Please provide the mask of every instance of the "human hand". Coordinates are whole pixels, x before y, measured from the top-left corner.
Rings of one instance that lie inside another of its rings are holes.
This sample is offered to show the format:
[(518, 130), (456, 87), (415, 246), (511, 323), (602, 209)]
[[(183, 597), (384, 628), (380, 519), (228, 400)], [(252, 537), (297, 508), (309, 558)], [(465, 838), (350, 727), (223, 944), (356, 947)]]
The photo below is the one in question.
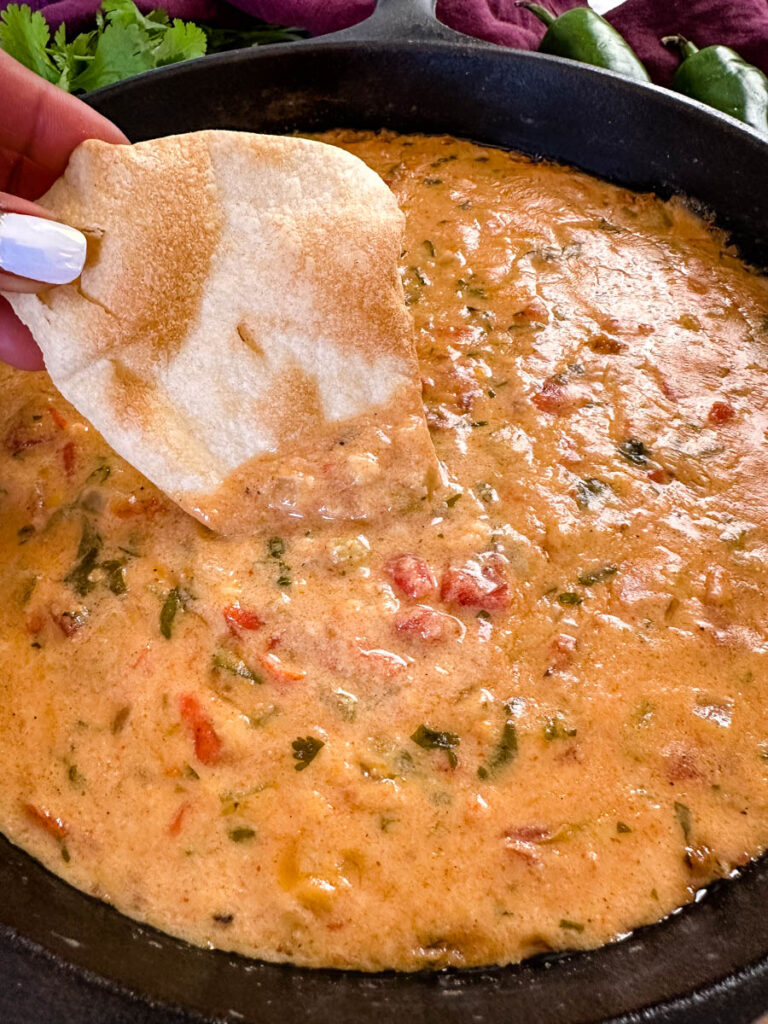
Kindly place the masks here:
[[(31, 201), (40, 197), (63, 172), (72, 151), (86, 138), (97, 138), (114, 144), (128, 141), (119, 129), (84, 103), (47, 82), (0, 51), (0, 93), (6, 100), (0, 107), (0, 291), (41, 291), (41, 283), (63, 283), (78, 277), (85, 255), (85, 239), (80, 233), (54, 221), (49, 213)], [(0, 296), (0, 359), (22, 369), (42, 369), (42, 356), (26, 327), (17, 319), (6, 299)]]

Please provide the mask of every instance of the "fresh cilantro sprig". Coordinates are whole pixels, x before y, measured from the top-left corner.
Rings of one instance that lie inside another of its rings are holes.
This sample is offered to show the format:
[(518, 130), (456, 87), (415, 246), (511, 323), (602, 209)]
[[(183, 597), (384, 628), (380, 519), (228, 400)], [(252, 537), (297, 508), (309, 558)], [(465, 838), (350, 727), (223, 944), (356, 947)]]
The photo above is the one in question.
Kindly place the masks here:
[(122, 80), (141, 72), (202, 56), (207, 52), (273, 42), (292, 41), (303, 34), (298, 30), (258, 23), (243, 29), (219, 29), (200, 26), (177, 18), (171, 20), (162, 8), (143, 15), (132, 0), (103, 0), (101, 10), (96, 13), (96, 29), (78, 34), (72, 41), (67, 42), (65, 25), (61, 24), (51, 40), (49, 27), (42, 13), (32, 11), (27, 4), (10, 4), (0, 15), (0, 48), (32, 71), (68, 92), (76, 93), (87, 92)]
[(0, 15), (0, 46), (14, 58), (47, 80), (70, 92), (86, 92), (121, 80), (143, 71), (204, 55), (207, 49), (207, 38), (203, 30), (196, 25), (177, 19), (170, 20), (162, 9), (143, 16), (132, 0), (105, 0), (96, 16), (96, 29), (76, 36), (71, 42), (67, 42), (65, 25), (60, 25), (51, 41), (48, 23), (39, 11), (32, 12), (27, 5), (10, 4)]

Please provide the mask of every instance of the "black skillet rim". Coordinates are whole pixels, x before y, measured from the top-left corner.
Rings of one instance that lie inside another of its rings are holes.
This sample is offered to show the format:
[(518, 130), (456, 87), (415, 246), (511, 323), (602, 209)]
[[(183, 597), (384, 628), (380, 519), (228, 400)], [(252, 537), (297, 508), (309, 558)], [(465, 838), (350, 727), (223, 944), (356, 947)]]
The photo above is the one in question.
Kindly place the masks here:
[[(375, 1013), (384, 1021), (415, 1007), (413, 999), (393, 1000), (391, 982), (404, 991), (415, 984), (446, 998), (426, 997), (419, 1020), (494, 1020), (507, 1019), (535, 1019), (516, 1015), (523, 1010), (521, 992), (503, 990), (503, 978), (522, 978), (525, 985), (539, 985), (541, 977), (554, 977), (553, 972), (579, 973), (580, 966), (630, 949), (652, 936), (666, 937), (657, 958), (668, 974), (686, 970), (678, 954), (687, 947), (691, 923), (709, 917), (709, 943), (701, 954), (705, 959), (716, 953), (722, 963), (714, 978), (701, 985), (677, 984), (677, 992), (645, 1003), (645, 1008), (599, 1019), (621, 1021), (750, 1021), (768, 1006), (768, 922), (762, 923), (760, 909), (768, 896), (768, 865), (759, 861), (747, 868), (738, 883), (715, 884), (700, 904), (690, 906), (665, 921), (641, 930), (622, 942), (593, 952), (561, 956), (503, 969), (404, 976), (304, 971), (294, 968), (247, 964), (248, 968), (310, 979), (300, 990), (305, 998), (317, 998), (316, 982), (344, 995), (333, 1016), (339, 1023), (360, 1019), (359, 993), (380, 990)], [(0, 1002), (10, 1024), (43, 1019), (64, 1024), (86, 1022), (86, 1016), (39, 1016), (47, 991), (85, 993), (95, 1012), (94, 1020), (146, 1021), (155, 1024), (207, 1019), (188, 1012), (180, 1014), (171, 1007), (191, 1004), (185, 997), (168, 1000), (159, 1008), (141, 993), (142, 984), (126, 984), (125, 976), (108, 980), (78, 963), (67, 942), (53, 939), (49, 920), (42, 929), (27, 928), (23, 938), (20, 921), (7, 920), (0, 903), (0, 975), (5, 983)], [(171, 958), (191, 952), (184, 944), (127, 920), (115, 911), (75, 891), (3, 840), (0, 844), (0, 888), (18, 885), (18, 877), (48, 889), (52, 907), (64, 893), (64, 903), (88, 901), (101, 927), (117, 928), (118, 942), (131, 942), (130, 936), (173, 950)], [(598, 1020), (584, 1014), (599, 1009), (599, 992), (593, 988), (583, 992), (574, 1016), (560, 1017), (571, 1007), (554, 1007), (542, 1020)], [(455, 35), (452, 41), (429, 41), (429, 49), (490, 53), (500, 49)], [(298, 48), (337, 47), (349, 53), (349, 43), (318, 40), (272, 47), (258, 58), (279, 57)], [(32, 1002), (13, 995), (13, 983), (21, 984), (29, 964), (46, 983), (31, 994)], [(312, 1023), (332, 1019), (302, 1006), (297, 1017), (290, 1006), (282, 1005), (271, 1018), (289, 1023), (294, 1019)], [(206, 58), (198, 64), (246, 64), (257, 56), (244, 50)], [(726, 133), (744, 134), (746, 130), (723, 116), (704, 110), (697, 104), (670, 98), (670, 102), (699, 108), (706, 120), (725, 122)], [(89, 97), (96, 107), (127, 90), (119, 84)], [(193, 956), (235, 963), (240, 970), (247, 962), (227, 955), (194, 950)], [(190, 70), (176, 67), (141, 77), (162, 76), (163, 82)], [(513, 53), (516, 60), (558, 62), (540, 55)], [(423, 50), (424, 40), (398, 44), (399, 50)], [(9, 862), (21, 862), (21, 874), (4, 877)], [(609, 75), (616, 88), (652, 88), (633, 85)], [(382, 39), (366, 44), (372, 52), (391, 45)], [(120, 998), (128, 1016), (118, 1018), (113, 999)], [(608, 73), (581, 68), (578, 73), (600, 77)], [(478, 992), (482, 985), (481, 999), (464, 998), (467, 992)], [(69, 1000), (72, 1011), (76, 1000), (70, 994)], [(768, 150), (759, 139), (765, 159)], [(762, 221), (768, 232), (768, 215)]]

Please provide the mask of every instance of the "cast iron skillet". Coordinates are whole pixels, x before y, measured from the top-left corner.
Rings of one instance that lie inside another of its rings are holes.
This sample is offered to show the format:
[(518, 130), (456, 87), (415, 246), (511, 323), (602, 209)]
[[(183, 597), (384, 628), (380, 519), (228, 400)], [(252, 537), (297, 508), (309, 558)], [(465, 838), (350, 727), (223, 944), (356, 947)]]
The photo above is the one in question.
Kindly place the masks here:
[[(599, 951), (535, 960), (512, 968), (406, 975), (301, 970), (196, 949), (135, 923), (62, 883), (18, 850), (0, 840), (0, 1021), (4, 1024), (160, 1024), (203, 1019), (242, 1021), (252, 1024), (341, 1024), (413, 1022), (509, 1022), (575, 1024), (608, 1020), (748, 1024), (768, 1005), (768, 863), (752, 864), (737, 881), (717, 883), (698, 904)], [(695, 197), (713, 210), (749, 258), (768, 267), (768, 143), (729, 119), (665, 91), (555, 58), (505, 50), (458, 35), (438, 24), (432, 14), (433, 0), (383, 0), (369, 22), (332, 37), (256, 51), (238, 51), (148, 74), (92, 95), (91, 104), (118, 123), (133, 140), (210, 127), (278, 132), (345, 127), (444, 132), (565, 161), (626, 185)]]

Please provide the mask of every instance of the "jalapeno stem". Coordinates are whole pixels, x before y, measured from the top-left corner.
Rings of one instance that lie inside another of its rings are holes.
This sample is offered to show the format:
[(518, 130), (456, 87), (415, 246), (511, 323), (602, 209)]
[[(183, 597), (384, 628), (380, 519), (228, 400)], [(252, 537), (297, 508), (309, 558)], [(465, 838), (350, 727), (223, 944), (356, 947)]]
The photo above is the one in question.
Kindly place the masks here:
[(674, 47), (678, 49), (684, 60), (700, 51), (698, 47), (682, 35), (672, 35), (661, 38), (661, 43), (667, 47)]
[(523, 8), (529, 11), (548, 27), (552, 25), (556, 19), (554, 15), (541, 5), (529, 0), (516, 0), (516, 6)]

